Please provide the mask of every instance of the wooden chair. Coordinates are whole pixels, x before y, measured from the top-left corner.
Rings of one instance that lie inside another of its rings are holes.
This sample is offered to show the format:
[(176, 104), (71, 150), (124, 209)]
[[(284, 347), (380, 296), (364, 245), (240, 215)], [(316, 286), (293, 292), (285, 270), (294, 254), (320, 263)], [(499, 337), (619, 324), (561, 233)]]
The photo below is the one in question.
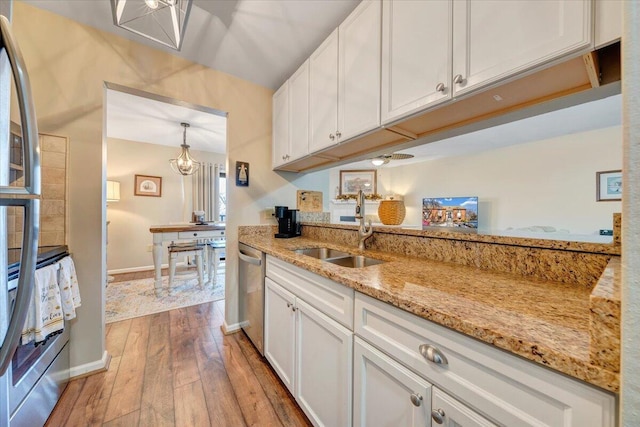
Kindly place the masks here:
[(214, 285), (216, 284), (217, 278), (216, 279), (219, 264), (226, 247), (226, 239), (219, 240), (210, 240), (207, 242), (208, 252), (208, 260), (207, 265), (209, 282)]
[(194, 256), (197, 270), (198, 283), (201, 288), (204, 288), (203, 257), (204, 258), (206, 246), (197, 242), (181, 243), (172, 243), (168, 246), (169, 254), (169, 294), (171, 295), (175, 279), (176, 265), (178, 256)]

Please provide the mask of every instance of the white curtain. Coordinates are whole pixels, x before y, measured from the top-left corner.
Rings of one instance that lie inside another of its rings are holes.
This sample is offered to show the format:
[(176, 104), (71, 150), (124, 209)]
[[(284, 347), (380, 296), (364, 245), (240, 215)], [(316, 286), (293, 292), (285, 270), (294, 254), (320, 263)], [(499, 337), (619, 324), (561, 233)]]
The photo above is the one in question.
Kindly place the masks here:
[(219, 221), (220, 202), (219, 197), (219, 175), (222, 168), (222, 164), (202, 163), (198, 171), (192, 175), (193, 203), (193, 211), (205, 211), (205, 221)]

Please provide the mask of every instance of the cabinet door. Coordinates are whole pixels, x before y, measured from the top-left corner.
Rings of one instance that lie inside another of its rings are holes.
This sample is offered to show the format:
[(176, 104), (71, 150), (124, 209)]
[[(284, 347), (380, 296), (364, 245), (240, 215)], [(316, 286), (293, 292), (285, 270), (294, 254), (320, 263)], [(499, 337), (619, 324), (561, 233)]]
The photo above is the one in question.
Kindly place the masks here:
[(309, 153), (309, 59), (302, 64), (302, 66), (289, 78), (289, 147), (290, 161), (300, 159)]
[(363, 1), (345, 20), (339, 27), (339, 54), (338, 61), (339, 69), (338, 76), (339, 80), (338, 99), (338, 140), (342, 142), (377, 128), (380, 124), (380, 68), (381, 46), (381, 1)]
[(410, 0), (383, 0), (382, 63), (382, 104), (381, 115), (382, 123), (386, 124), (451, 99), (451, 62), (452, 40), (452, 18), (453, 2), (449, 0), (418, 1)]
[(590, 0), (538, 0), (504, 1), (499, 0), (483, 1), (464, 0), (454, 2), (453, 41), (453, 76), (460, 75), (460, 82), (453, 85), (454, 96), (551, 62), (568, 54), (589, 50), (592, 44), (592, 5)]
[(337, 121), (338, 75), (338, 29), (336, 29), (309, 58), (310, 75), (310, 118), (309, 122), (310, 132), (309, 152), (314, 152), (338, 143), (336, 132), (338, 128)]
[(272, 167), (276, 167), (288, 162), (286, 156), (289, 155), (289, 97), (288, 82), (285, 82), (273, 96), (272, 101), (272, 107), (273, 111), (272, 116)]
[(432, 413), (432, 420), (431, 427), (496, 427), (496, 425), (490, 422), (460, 402), (435, 387), (433, 388)]
[(298, 298), (296, 307), (297, 311), (296, 382), (296, 391), (295, 396), (300, 406), (315, 426), (350, 426), (352, 419), (352, 365), (353, 333)]
[(294, 373), (295, 351), (295, 296), (268, 278), (265, 278), (265, 293), (264, 352), (265, 356), (290, 392), (294, 395)]
[(397, 426), (422, 427), (429, 425), (431, 406), (431, 384), (426, 381), (357, 337), (354, 346), (354, 427), (393, 427)]

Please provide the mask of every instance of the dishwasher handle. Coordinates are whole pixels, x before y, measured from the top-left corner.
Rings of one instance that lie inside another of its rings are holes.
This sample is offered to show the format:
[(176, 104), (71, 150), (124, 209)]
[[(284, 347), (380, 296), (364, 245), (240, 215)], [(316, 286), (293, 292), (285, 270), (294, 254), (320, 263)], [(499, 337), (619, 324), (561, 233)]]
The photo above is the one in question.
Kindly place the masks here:
[(241, 251), (238, 252), (239, 257), (242, 261), (247, 262), (254, 265), (260, 266), (262, 263), (262, 259), (253, 257), (246, 254)]

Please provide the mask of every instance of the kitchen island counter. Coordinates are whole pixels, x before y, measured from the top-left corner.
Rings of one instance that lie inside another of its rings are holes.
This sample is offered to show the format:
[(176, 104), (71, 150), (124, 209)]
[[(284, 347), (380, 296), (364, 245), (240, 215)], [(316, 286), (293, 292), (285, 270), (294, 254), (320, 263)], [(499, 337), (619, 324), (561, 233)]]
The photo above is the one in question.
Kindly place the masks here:
[[(600, 295), (596, 302), (601, 303), (602, 293), (611, 294), (619, 287), (620, 273), (619, 257), (613, 256), (595, 287), (568, 283), (463, 265), (373, 250), (359, 251), (356, 247), (302, 237), (291, 239), (274, 239), (272, 234), (251, 231), (251, 226), (244, 233), (241, 226), (239, 241), (280, 259), (414, 314), (555, 370), (613, 392), (619, 391), (619, 342), (602, 331), (602, 324), (592, 313), (592, 293)], [(355, 254), (364, 254), (387, 262), (363, 268), (346, 268), (293, 252), (293, 250), (313, 247), (328, 247)], [(594, 341), (593, 335), (601, 338)], [(601, 347), (593, 348), (594, 343)]]

